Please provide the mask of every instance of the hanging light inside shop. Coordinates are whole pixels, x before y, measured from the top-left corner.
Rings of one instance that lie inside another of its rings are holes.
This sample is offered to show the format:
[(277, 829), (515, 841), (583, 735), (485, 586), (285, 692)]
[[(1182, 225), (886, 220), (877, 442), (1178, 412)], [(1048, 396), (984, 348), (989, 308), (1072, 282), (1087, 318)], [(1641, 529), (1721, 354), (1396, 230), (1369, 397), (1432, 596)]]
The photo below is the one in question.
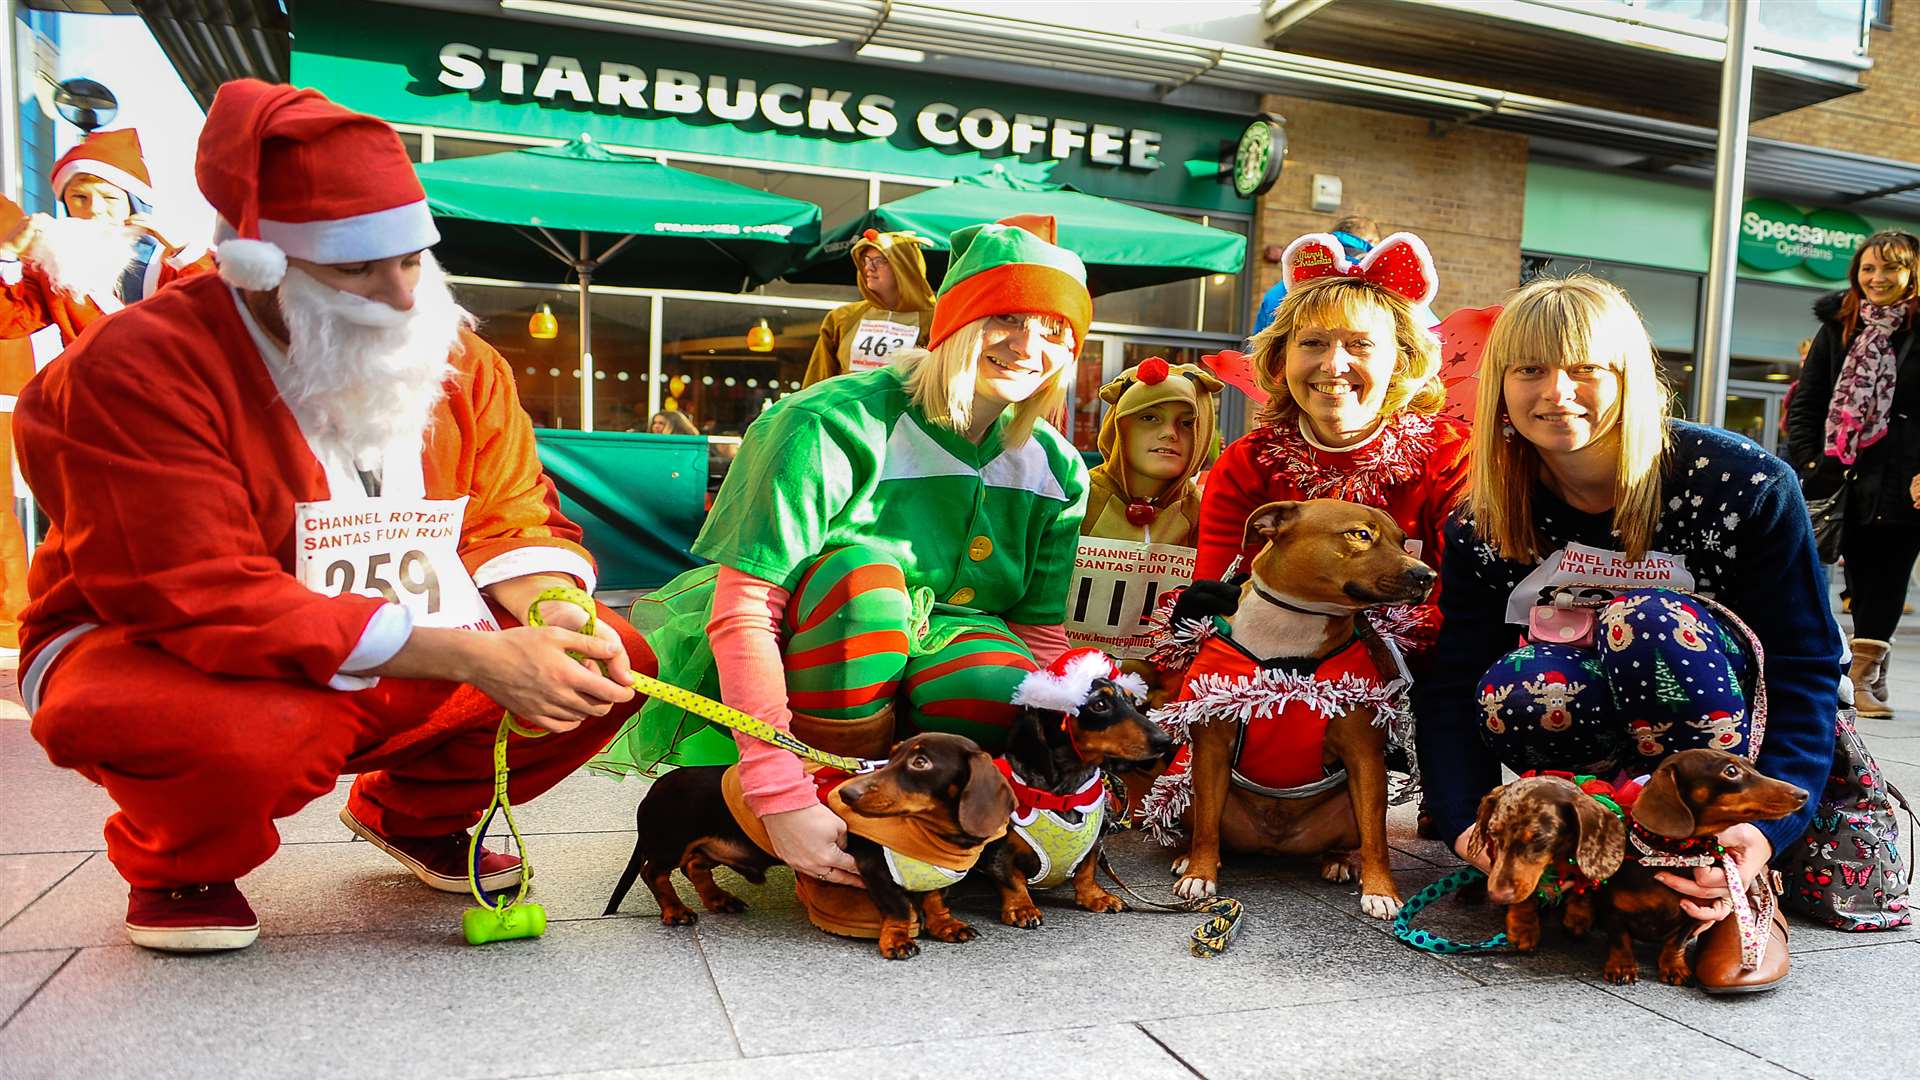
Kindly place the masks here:
[(548, 303), (541, 303), (529, 319), (528, 330), (530, 337), (536, 340), (552, 340), (558, 336), (558, 323)]
[(757, 320), (757, 324), (749, 330), (747, 337), (748, 348), (750, 352), (763, 353), (774, 351), (774, 335), (766, 319), (763, 317)]

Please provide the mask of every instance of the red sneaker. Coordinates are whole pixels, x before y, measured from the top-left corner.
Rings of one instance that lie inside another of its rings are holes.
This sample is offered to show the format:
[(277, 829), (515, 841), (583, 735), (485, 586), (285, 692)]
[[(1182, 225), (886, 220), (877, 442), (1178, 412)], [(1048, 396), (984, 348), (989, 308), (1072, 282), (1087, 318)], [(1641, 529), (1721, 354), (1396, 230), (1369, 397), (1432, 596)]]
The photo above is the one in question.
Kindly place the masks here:
[(257, 916), (232, 881), (172, 888), (131, 888), (125, 925), (132, 943), (154, 950), (187, 952), (233, 950), (248, 947), (257, 939), (259, 927)]
[[(398, 860), (423, 882), (436, 890), (453, 893), (469, 892), (468, 870), (469, 834), (461, 832), (435, 837), (391, 837), (380, 834), (354, 817), (344, 806), (338, 817), (354, 833)], [(479, 883), (482, 891), (495, 891), (518, 886), (520, 857), (495, 852), (482, 846), (479, 863)]]

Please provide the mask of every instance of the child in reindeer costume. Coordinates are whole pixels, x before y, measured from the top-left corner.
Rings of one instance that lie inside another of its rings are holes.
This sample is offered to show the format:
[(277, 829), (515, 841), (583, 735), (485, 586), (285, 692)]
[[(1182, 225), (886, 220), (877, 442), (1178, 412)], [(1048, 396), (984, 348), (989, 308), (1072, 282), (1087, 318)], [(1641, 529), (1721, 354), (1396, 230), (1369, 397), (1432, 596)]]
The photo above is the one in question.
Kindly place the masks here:
[(1158, 596), (1191, 582), (1202, 497), (1195, 477), (1216, 457), (1219, 380), (1196, 364), (1177, 364), (1153, 356), (1104, 385), (1100, 396), (1108, 405), (1097, 443), (1105, 460), (1089, 471), (1089, 497), (1069, 600), (1068, 638), (1077, 646), (1099, 648), (1124, 661), (1125, 670), (1141, 674), (1151, 686), (1159, 679), (1145, 659), (1150, 649), (1141, 616), (1152, 613)]

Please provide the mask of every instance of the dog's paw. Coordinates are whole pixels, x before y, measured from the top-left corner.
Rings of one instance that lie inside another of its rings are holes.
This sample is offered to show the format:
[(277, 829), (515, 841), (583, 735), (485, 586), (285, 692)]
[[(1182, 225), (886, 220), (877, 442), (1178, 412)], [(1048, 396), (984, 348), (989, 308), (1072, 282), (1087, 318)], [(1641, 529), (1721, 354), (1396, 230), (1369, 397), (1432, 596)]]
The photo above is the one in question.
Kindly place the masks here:
[(1028, 903), (1004, 905), (999, 920), (1006, 925), (1024, 929), (1039, 928), (1043, 923), (1042, 913), (1034, 904)]
[(1213, 897), (1216, 893), (1216, 879), (1192, 876), (1183, 877), (1174, 887), (1174, 892), (1184, 900), (1197, 900)]
[(1128, 910), (1127, 906), (1121, 899), (1102, 889), (1097, 889), (1076, 897), (1077, 905), (1084, 910), (1100, 913), (1116, 913)]
[(691, 910), (682, 906), (674, 908), (663, 908), (661, 912), (661, 923), (666, 926), (681, 926), (694, 925), (697, 921), (697, 915)]
[(1320, 874), (1325, 881), (1336, 883), (1345, 883), (1353, 880), (1355, 875), (1353, 866), (1350, 860), (1345, 857), (1328, 857), (1321, 862)]
[(1603, 978), (1605, 982), (1615, 985), (1625, 985), (1637, 982), (1638, 974), (1637, 962), (1617, 963), (1610, 959), (1603, 968)]
[(1693, 976), (1688, 964), (1683, 956), (1670, 964), (1663, 956), (1659, 965), (1659, 976), (1662, 983), (1675, 986), (1683, 986), (1688, 984)]
[(1360, 899), (1363, 912), (1370, 917), (1381, 920), (1392, 920), (1399, 914), (1402, 904), (1400, 898), (1390, 895), (1366, 894)]
[(962, 943), (974, 940), (979, 936), (977, 931), (970, 925), (956, 919), (937, 924), (929, 923), (926, 928), (928, 935), (944, 943)]
[(917, 942), (910, 937), (889, 937), (883, 935), (878, 947), (882, 956), (890, 960), (904, 960), (913, 958), (921, 952)]
[(1170, 873), (1174, 876), (1178, 877), (1184, 875), (1188, 866), (1190, 857), (1187, 855), (1181, 855), (1173, 860), (1170, 866)]
[(718, 897), (702, 897), (703, 905), (708, 912), (729, 914), (743, 912), (747, 910), (745, 902), (729, 894), (723, 894)]

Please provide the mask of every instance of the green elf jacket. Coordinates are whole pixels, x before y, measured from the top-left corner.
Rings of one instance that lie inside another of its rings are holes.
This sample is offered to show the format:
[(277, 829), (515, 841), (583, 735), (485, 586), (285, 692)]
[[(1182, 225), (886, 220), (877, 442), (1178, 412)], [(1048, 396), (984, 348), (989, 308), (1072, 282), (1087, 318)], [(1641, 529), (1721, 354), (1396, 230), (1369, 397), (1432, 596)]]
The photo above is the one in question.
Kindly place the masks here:
[[(825, 550), (857, 543), (897, 559), (926, 624), (915, 628), (916, 645), (934, 649), (982, 614), (1006, 622), (1043, 625), (1063, 623), (1088, 483), (1084, 463), (1067, 438), (1043, 421), (1023, 446), (1004, 450), (1000, 439), (1011, 413), (1004, 413), (980, 446), (930, 421), (910, 402), (900, 367), (890, 367), (826, 380), (776, 402), (751, 425), (692, 552), (716, 564), (690, 570), (635, 606), (635, 621), (658, 658), (662, 680), (717, 698), (718, 680), (706, 635), (717, 565), (726, 565), (792, 591), (811, 562)], [(666, 759), (682, 739), (701, 731), (706, 723), (665, 702), (652, 701), (593, 764), (613, 771), (645, 770)], [(715, 735), (673, 756), (669, 765), (734, 761), (733, 743)]]

